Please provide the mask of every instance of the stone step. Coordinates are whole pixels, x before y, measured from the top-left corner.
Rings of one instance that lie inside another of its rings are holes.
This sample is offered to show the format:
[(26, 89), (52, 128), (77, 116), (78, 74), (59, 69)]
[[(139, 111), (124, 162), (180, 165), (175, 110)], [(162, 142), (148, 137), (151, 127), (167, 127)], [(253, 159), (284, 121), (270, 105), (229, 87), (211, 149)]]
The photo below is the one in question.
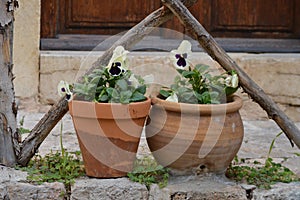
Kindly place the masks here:
[(38, 200), (62, 200), (66, 199), (77, 200), (130, 200), (182, 200), (186, 199), (193, 200), (203, 200), (207, 199), (214, 200), (224, 199), (229, 200), (244, 200), (251, 199), (262, 200), (267, 199), (271, 200), (286, 199), (300, 199), (300, 182), (284, 183), (278, 183), (272, 186), (272, 189), (268, 190), (256, 189), (255, 186), (247, 185), (240, 185), (230, 181), (223, 177), (209, 174), (200, 176), (191, 176), (171, 177), (167, 186), (162, 188), (155, 184), (151, 185), (149, 191), (145, 185), (131, 181), (127, 178), (103, 179), (90, 178), (86, 177), (77, 179), (71, 188), (71, 194), (67, 194), (63, 184), (58, 182), (50, 183), (46, 183), (39, 185), (29, 183), (26, 179), (27, 173), (1, 166), (0, 169), (0, 200), (29, 200), (33, 199)]

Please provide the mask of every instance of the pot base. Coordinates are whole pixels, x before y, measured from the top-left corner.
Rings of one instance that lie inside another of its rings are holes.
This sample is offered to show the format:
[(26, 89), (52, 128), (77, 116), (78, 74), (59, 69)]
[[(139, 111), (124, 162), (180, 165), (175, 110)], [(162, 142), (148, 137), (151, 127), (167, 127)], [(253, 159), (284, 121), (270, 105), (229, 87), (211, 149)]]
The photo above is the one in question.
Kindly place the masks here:
[[(133, 166), (133, 163), (135, 159), (135, 153), (138, 147), (138, 142), (123, 141), (118, 139), (108, 138), (97, 136), (90, 136), (89, 141), (97, 142), (97, 144), (105, 148), (99, 148), (98, 152), (88, 150), (84, 145), (92, 145), (87, 142), (83, 142), (78, 136), (79, 143), (82, 154), (83, 160), (85, 167), (86, 175), (93, 177), (103, 178), (107, 178), (122, 177), (126, 176), (128, 172), (132, 170)], [(110, 148), (109, 145), (114, 145), (123, 150), (119, 151), (113, 148), (115, 147)]]

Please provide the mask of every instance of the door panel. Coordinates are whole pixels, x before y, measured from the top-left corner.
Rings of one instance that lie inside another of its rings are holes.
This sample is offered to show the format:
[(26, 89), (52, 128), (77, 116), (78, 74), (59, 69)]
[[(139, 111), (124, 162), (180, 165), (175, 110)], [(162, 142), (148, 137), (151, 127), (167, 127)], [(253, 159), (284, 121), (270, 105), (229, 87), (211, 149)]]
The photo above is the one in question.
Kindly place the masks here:
[(160, 6), (160, 0), (153, 1), (145, 0), (100, 0), (64, 0), (60, 2), (60, 7), (61, 9), (60, 16), (62, 23), (60, 24), (60, 28), (59, 32), (62, 34), (108, 34), (115, 34), (121, 31), (129, 29), (140, 21), (147, 16), (147, 15)]
[[(157, 8), (162, 7), (161, 0), (41, 0), (41, 43), (42, 49), (48, 49), (54, 47), (55, 49), (64, 48), (64, 45), (73, 44), (68, 48), (72, 49), (75, 45), (78, 51), (82, 46), (85, 50), (91, 48), (92, 43), (86, 45), (89, 37), (93, 40), (99, 38), (103, 39), (105, 35), (113, 35), (128, 30)], [(295, 44), (299, 44), (300, 34), (300, 0), (198, 0), (196, 4), (189, 9), (192, 13), (212, 36), (219, 38), (245, 38), (245, 41), (252, 41), (248, 39), (296, 39)], [(168, 28), (188, 34), (186, 29), (180, 23), (176, 18), (165, 23), (162, 27)], [(49, 40), (52, 38), (57, 40)]]
[(226, 36), (232, 36), (232, 32), (236, 33), (233, 36), (245, 35), (247, 37), (286, 37), (293, 36), (294, 29), (293, 22), (294, 24), (295, 9), (294, 9), (296, 1), (290, 0), (230, 0), (232, 1), (224, 0), (215, 0), (212, 5), (212, 9), (215, 13), (212, 17), (212, 24), (211, 31), (217, 36), (223, 37)]

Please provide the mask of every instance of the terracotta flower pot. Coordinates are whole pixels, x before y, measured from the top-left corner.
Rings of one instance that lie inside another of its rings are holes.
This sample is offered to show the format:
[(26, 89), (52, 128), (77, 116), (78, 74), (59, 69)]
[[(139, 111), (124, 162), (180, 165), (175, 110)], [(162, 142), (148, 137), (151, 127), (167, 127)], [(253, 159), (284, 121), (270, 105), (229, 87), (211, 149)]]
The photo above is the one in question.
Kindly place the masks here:
[(72, 100), (69, 104), (69, 109), (77, 135), (85, 167), (86, 174), (89, 176), (101, 178), (108, 177), (119, 177), (126, 176), (128, 172), (132, 170), (134, 160), (135, 160), (142, 130), (151, 105), (151, 100), (147, 99), (146, 101), (127, 104), (109, 103), (98, 103)]
[(162, 165), (168, 167), (174, 172), (182, 174), (186, 174), (206, 172), (223, 173), (230, 164), (240, 147), (242, 142), (244, 133), (243, 128), (243, 124), (238, 110), (242, 107), (242, 99), (234, 95), (229, 103), (223, 104), (190, 104), (169, 102), (158, 98), (152, 98), (153, 105), (150, 112), (150, 121), (146, 128), (146, 134), (149, 147), (157, 161)]

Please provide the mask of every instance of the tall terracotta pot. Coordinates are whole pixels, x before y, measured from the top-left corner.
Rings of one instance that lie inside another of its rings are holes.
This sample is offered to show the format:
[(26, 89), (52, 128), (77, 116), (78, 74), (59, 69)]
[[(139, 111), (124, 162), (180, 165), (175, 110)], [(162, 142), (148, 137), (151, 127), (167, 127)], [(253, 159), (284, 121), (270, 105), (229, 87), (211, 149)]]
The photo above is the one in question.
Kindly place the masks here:
[(116, 177), (126, 176), (128, 172), (132, 170), (142, 131), (147, 116), (148, 116), (152, 100), (148, 99), (146, 101), (127, 104), (109, 103), (98, 103), (72, 100), (69, 104), (69, 109), (77, 135), (84, 163), (86, 174), (89, 176), (101, 178)]
[(146, 134), (149, 147), (157, 161), (162, 165), (171, 168), (175, 173), (186, 174), (206, 172), (223, 173), (230, 164), (240, 147), (242, 142), (244, 133), (243, 128), (243, 124), (238, 110), (242, 107), (242, 99), (237, 96), (232, 96), (228, 103), (224, 104), (194, 104), (176, 103), (163, 100), (156, 97), (152, 99), (152, 107), (150, 113), (150, 122), (146, 128)]

